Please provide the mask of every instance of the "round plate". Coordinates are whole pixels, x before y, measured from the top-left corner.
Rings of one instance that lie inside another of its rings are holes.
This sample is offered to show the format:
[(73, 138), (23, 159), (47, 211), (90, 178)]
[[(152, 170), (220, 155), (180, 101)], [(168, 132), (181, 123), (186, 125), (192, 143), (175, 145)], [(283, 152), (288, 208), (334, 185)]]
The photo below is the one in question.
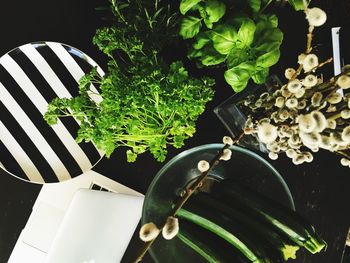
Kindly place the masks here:
[[(91, 169), (102, 157), (104, 153), (96, 149), (92, 143), (84, 143), (76, 144), (75, 139), (80, 124), (72, 117), (64, 118), (51, 127), (43, 120), (43, 115), (47, 110), (48, 102), (57, 97), (64, 98), (70, 98), (78, 95), (79, 79), (94, 67), (98, 67), (98, 72), (103, 76), (103, 72), (90, 57), (74, 47), (56, 42), (36, 42), (17, 47), (0, 58), (0, 150), (1, 154), (0, 161), (0, 166), (13, 175), (24, 180), (37, 183), (61, 182), (77, 176)], [(99, 98), (94, 96), (94, 100)]]
[[(223, 146), (223, 144), (207, 144), (183, 152), (172, 159), (157, 173), (148, 190), (144, 202), (142, 218), (142, 224), (149, 222), (153, 222), (157, 225), (162, 225), (169, 214), (172, 206), (179, 197), (179, 195), (186, 185), (201, 174), (197, 168), (197, 163), (201, 160), (211, 161), (218, 152)], [(222, 161), (212, 171), (210, 175), (219, 180), (234, 178), (239, 181), (252, 187), (257, 191), (269, 197), (294, 210), (295, 210), (293, 199), (289, 189), (282, 177), (269, 163), (258, 155), (241, 147), (231, 146), (232, 154), (231, 160), (226, 162)], [(156, 262), (172, 262), (205, 262), (202, 258), (184, 244), (177, 238), (167, 241), (162, 238), (158, 238), (152, 246), (149, 253)]]

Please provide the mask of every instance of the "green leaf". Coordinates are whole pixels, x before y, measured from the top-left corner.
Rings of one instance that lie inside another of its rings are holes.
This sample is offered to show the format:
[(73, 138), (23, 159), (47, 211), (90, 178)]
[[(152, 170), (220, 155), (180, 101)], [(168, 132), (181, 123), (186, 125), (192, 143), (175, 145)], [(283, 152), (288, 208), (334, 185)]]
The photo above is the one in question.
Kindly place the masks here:
[(234, 46), (237, 39), (237, 34), (236, 30), (232, 27), (227, 25), (220, 25), (213, 30), (212, 39), (215, 50), (221, 54), (225, 55), (229, 53)]
[(180, 5), (180, 13), (183, 15), (185, 15), (189, 10), (200, 2), (202, 1), (200, 0), (181, 0)]
[(197, 49), (191, 49), (188, 53), (187, 57), (190, 59), (200, 58), (204, 54), (203, 50)]
[(278, 62), (278, 61), (280, 57), (280, 51), (277, 47), (277, 49), (271, 51), (264, 54), (257, 58), (256, 65), (257, 67), (266, 68), (270, 67)]
[(207, 28), (212, 29), (213, 27), (213, 23), (209, 18), (205, 18), (203, 19), (205, 24)]
[(245, 61), (247, 61), (249, 57), (247, 49), (233, 48), (229, 54), (227, 58), (227, 67), (230, 68), (234, 67), (240, 64)]
[(226, 57), (227, 56), (219, 54), (216, 50), (211, 47), (210, 47), (203, 49), (203, 54), (200, 60), (202, 64), (206, 66), (210, 66), (217, 65), (225, 61)]
[(278, 17), (274, 14), (271, 14), (267, 15), (267, 21), (269, 21), (273, 28), (274, 26), (274, 28), (278, 27)]
[(198, 50), (202, 48), (208, 43), (211, 41), (207, 33), (205, 31), (204, 33), (200, 33), (196, 38), (196, 42), (191, 46), (195, 49)]
[(252, 77), (253, 81), (257, 84), (263, 84), (265, 83), (267, 78), (269, 74), (269, 68), (262, 68), (264, 69), (257, 70), (253, 73)]
[(255, 69), (252, 63), (247, 62), (243, 62), (237, 66), (225, 71), (224, 76), (227, 83), (232, 87), (235, 92), (239, 92), (243, 90), (247, 85), (252, 73)]
[(261, 0), (248, 0), (249, 5), (253, 11), (253, 13), (258, 13), (260, 10), (261, 4)]
[(281, 44), (282, 43), (278, 42), (274, 41), (276, 42), (265, 42), (258, 46), (254, 48), (254, 51), (257, 53), (266, 53), (279, 48)]
[(255, 37), (256, 41), (254, 44), (255, 46), (259, 46), (265, 43), (274, 43), (272, 42), (282, 43), (283, 39), (283, 35), (282, 31), (278, 28), (266, 28), (264, 31), (259, 34), (256, 34)]
[(179, 34), (185, 39), (193, 38), (193, 37), (199, 33), (202, 23), (201, 25), (201, 21), (202, 19), (191, 16), (189, 16), (182, 19), (180, 27), (180, 31)]
[(254, 39), (254, 35), (256, 28), (254, 21), (248, 18), (244, 20), (238, 32), (237, 38), (240, 42), (240, 46), (244, 47), (245, 46), (247, 47), (251, 45)]
[(205, 5), (205, 10), (208, 16), (209, 21), (213, 23), (218, 22), (224, 15), (226, 11), (226, 7), (225, 4), (217, 0), (208, 0)]
[(297, 11), (305, 10), (308, 6), (311, 1), (312, 0), (288, 0), (289, 4)]
[(137, 154), (135, 153), (131, 150), (127, 150), (126, 153), (127, 157), (127, 161), (130, 162), (135, 162), (137, 158)]

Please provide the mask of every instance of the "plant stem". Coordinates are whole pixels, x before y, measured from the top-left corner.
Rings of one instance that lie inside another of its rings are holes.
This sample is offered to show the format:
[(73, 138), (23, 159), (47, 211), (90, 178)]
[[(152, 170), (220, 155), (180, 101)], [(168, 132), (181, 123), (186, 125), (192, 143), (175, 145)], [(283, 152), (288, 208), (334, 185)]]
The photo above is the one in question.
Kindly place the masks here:
[[(310, 26), (308, 31), (307, 38), (307, 43), (305, 52), (306, 56), (308, 54), (312, 51), (312, 45), (313, 33), (314, 27), (312, 26)], [(290, 81), (291, 81), (297, 78), (300, 74), (303, 68), (303, 66), (304, 65), (300, 64), (297, 70), (293, 76), (292, 77)]]
[(272, 2), (272, 0), (269, 0), (261, 10), (259, 11), (259, 15), (261, 15)]
[[(169, 216), (173, 216), (175, 217), (177, 213), (183, 206), (188, 200), (191, 196), (202, 184), (208, 176), (208, 175), (213, 168), (218, 165), (223, 154), (225, 149), (227, 149), (231, 146), (229, 144), (225, 144), (224, 146), (211, 161), (209, 170), (206, 171), (201, 174), (194, 182), (190, 187), (185, 189), (185, 193), (181, 196), (173, 208), (169, 215)], [(158, 236), (151, 241), (147, 242), (145, 242), (138, 255), (136, 259), (131, 262), (136, 263), (137, 263), (141, 261), (148, 250), (157, 238), (159, 235), (158, 233)], [(234, 140), (234, 144), (238, 142), (244, 135), (244, 133), (242, 133)], [(165, 225), (165, 222), (160, 229), (161, 231)]]
[(341, 155), (346, 158), (350, 160), (350, 156), (344, 152), (342, 151), (336, 151), (337, 154)]

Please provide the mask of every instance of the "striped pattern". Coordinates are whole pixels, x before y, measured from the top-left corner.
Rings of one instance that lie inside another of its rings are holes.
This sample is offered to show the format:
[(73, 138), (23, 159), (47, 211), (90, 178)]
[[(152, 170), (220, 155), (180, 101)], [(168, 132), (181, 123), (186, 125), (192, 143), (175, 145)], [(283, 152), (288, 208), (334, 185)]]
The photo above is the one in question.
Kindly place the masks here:
[[(91, 143), (76, 143), (75, 139), (79, 126), (78, 121), (71, 116), (58, 121), (58, 124), (51, 127), (47, 125), (42, 116), (46, 112), (48, 103), (56, 97), (67, 98), (78, 95), (78, 82), (82, 76), (96, 66), (100, 75), (104, 75), (102, 69), (88, 56), (82, 52), (68, 45), (52, 42), (37, 42), (24, 45), (11, 51), (0, 58), (0, 167), (18, 178), (35, 183), (48, 183), (65, 181), (81, 174), (89, 170), (103, 157), (104, 153), (100, 151)], [(91, 86), (92, 93), (91, 98), (97, 102), (101, 101), (101, 97), (94, 93), (98, 93), (96, 88)]]

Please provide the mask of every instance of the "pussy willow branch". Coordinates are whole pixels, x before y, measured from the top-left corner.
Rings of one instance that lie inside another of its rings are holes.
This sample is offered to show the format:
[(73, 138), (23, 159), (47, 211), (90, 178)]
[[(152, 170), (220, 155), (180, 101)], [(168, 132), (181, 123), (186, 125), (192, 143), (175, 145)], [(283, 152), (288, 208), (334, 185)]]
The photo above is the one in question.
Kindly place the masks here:
[[(312, 26), (310, 26), (308, 30), (307, 39), (307, 43), (305, 53), (306, 55), (310, 53), (311, 53), (312, 49), (312, 45), (313, 35), (314, 27)], [(303, 68), (303, 65), (301, 64), (299, 64), (299, 66), (297, 70), (292, 77), (290, 81), (291, 81), (297, 78), (300, 74)]]
[[(183, 206), (188, 200), (191, 196), (203, 183), (208, 176), (211, 170), (218, 165), (223, 154), (225, 149), (227, 149), (231, 146), (229, 144), (225, 144), (224, 146), (211, 161), (210, 164), (210, 168), (206, 171), (202, 173), (189, 188), (183, 189), (186, 191), (185, 192), (179, 199), (176, 203), (169, 215), (170, 216), (176, 216), (177, 213)], [(152, 240), (148, 242), (145, 242), (139, 253), (137, 257), (133, 262), (133, 263), (137, 263), (141, 261), (148, 250), (157, 238), (158, 238), (159, 234), (158, 234), (158, 236)], [(245, 134), (241, 133), (238, 137), (234, 139), (233, 144), (237, 143)], [(165, 224), (165, 222), (160, 229), (160, 233), (163, 228), (164, 228)]]

